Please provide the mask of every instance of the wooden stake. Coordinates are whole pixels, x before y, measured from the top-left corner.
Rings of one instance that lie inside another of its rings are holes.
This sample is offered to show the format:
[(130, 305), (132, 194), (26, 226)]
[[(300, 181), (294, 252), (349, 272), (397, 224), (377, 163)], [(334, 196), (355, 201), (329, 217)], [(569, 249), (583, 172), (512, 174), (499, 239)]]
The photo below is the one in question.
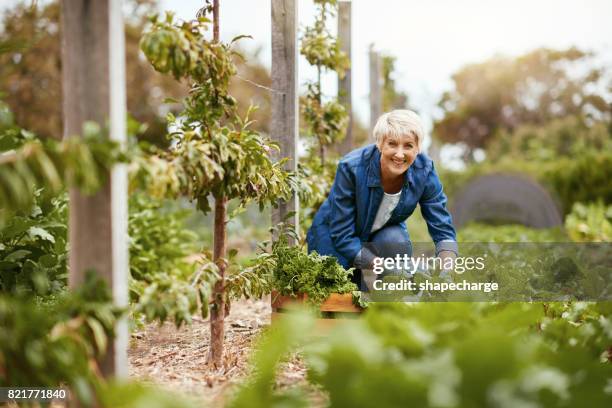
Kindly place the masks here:
[(376, 122), (382, 113), (382, 101), (381, 78), (381, 64), (379, 52), (374, 51), (374, 47), (371, 43), (369, 52), (370, 68), (370, 135), (372, 135), (374, 126), (375, 126)]
[[(298, 107), (298, 96), (297, 88), (298, 84), (297, 53), (297, 0), (271, 0), (272, 28), (271, 32), (272, 54), (271, 76), (273, 92), (271, 109), (272, 113), (271, 138), (280, 144), (280, 156), (289, 158), (285, 168), (291, 171), (297, 171)], [(297, 232), (299, 224), (298, 211), (299, 207), (298, 196), (294, 194), (293, 198), (287, 202), (280, 201), (278, 208), (272, 210), (272, 224), (275, 225), (284, 220), (291, 211), (295, 213), (288, 222), (294, 224)]]
[[(84, 121), (94, 121), (103, 126), (109, 125), (111, 138), (126, 143), (126, 113), (124, 32), (120, 0), (62, 0), (62, 56), (64, 137), (81, 135)], [(114, 301), (120, 306), (126, 306), (128, 297), (127, 194), (127, 173), (125, 165), (116, 165), (109, 175), (109, 180), (100, 191), (93, 195), (83, 195), (76, 189), (70, 189), (69, 234), (69, 287), (74, 288), (82, 283), (87, 270), (94, 270), (106, 280), (112, 288)], [(125, 321), (121, 321), (116, 328), (116, 337), (101, 364), (102, 372), (106, 375), (127, 376), (127, 349), (128, 333)]]
[[(342, 156), (349, 152), (354, 148), (353, 143), (352, 127), (353, 123), (352, 106), (352, 71), (350, 65), (345, 74), (344, 78), (338, 78), (338, 98), (340, 102), (346, 109), (349, 115), (349, 122), (346, 135), (343, 141), (341, 142), (338, 151)], [(352, 65), (351, 48), (351, 7), (352, 3), (348, 1), (340, 1), (338, 4), (338, 38), (341, 49), (348, 57)]]

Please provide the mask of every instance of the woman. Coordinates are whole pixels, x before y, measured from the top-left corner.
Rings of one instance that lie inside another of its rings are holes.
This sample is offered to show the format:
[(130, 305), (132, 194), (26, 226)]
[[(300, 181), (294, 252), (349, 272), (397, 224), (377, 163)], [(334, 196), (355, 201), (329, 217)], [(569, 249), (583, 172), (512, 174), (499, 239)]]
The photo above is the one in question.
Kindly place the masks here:
[[(420, 152), (423, 141), (423, 130), (419, 116), (410, 110), (396, 110), (384, 114), (379, 118), (374, 129), (376, 143), (354, 150), (341, 159), (330, 194), (315, 216), (307, 235), (308, 250), (336, 257), (345, 268), (371, 269), (375, 257), (393, 257), (397, 254), (412, 254), (410, 239), (405, 222), (419, 204), (430, 235), (436, 246), (436, 255), (442, 257), (454, 257), (457, 252), (456, 236), (451, 217), (446, 207), (447, 200), (431, 159)], [(354, 282), (361, 284), (360, 272), (354, 275)]]

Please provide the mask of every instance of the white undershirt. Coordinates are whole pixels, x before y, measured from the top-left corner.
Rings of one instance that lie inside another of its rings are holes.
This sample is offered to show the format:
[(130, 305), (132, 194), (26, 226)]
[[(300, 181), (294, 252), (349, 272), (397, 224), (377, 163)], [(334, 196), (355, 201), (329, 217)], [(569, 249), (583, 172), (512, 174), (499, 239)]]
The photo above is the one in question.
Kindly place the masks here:
[(377, 212), (371, 231), (372, 232), (376, 231), (383, 227), (390, 218), (393, 211), (396, 207), (400, 199), (401, 190), (397, 193), (393, 194), (389, 194), (385, 192)]

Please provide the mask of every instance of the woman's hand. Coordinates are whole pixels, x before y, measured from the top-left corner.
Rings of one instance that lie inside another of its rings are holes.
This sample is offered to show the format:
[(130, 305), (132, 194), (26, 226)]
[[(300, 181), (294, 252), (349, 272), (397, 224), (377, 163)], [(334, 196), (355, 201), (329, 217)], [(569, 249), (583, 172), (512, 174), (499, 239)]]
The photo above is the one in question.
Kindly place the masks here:
[(448, 280), (452, 281), (452, 277), (451, 272), (455, 271), (454, 270), (454, 262), (457, 256), (455, 252), (447, 250), (443, 250), (438, 253), (438, 257), (442, 260), (443, 269), (440, 273), (440, 277)]

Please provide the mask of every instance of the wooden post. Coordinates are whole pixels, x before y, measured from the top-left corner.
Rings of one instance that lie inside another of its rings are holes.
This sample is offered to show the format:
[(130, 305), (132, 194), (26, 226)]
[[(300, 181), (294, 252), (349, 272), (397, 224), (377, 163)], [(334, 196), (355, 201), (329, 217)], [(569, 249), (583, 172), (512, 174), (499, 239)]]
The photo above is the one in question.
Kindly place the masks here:
[(382, 101), (381, 78), (381, 62), (379, 53), (374, 50), (373, 44), (371, 43), (369, 53), (370, 77), (370, 134), (371, 136), (377, 120), (382, 113)]
[[(272, 53), (271, 76), (273, 89), (271, 105), (271, 138), (280, 144), (280, 156), (289, 158), (286, 166), (286, 170), (297, 171), (298, 109), (298, 102), (297, 35), (296, 31), (297, 23), (297, 0), (271, 0), (272, 25), (271, 30)], [(299, 205), (297, 194), (294, 194), (293, 198), (287, 202), (280, 202), (278, 208), (272, 210), (272, 220), (273, 226), (284, 220), (291, 211), (295, 213), (288, 222), (294, 224), (297, 232), (299, 225), (298, 211)]]
[[(124, 32), (121, 10), (121, 0), (62, 0), (62, 48), (64, 137), (82, 134), (83, 122), (91, 120), (109, 128), (111, 138), (124, 143), (126, 138), (126, 110)], [(126, 307), (128, 299), (127, 194), (127, 173), (125, 165), (116, 165), (112, 170), (107, 183), (97, 194), (86, 196), (75, 189), (70, 190), (69, 244), (69, 286), (73, 288), (83, 282), (86, 270), (92, 269), (109, 282), (115, 303)], [(127, 349), (128, 335), (126, 321), (121, 321), (116, 328), (117, 337), (101, 363), (102, 372), (107, 376), (127, 377)]]
[[(349, 122), (345, 138), (340, 144), (339, 149), (339, 153), (343, 155), (349, 152), (353, 149), (353, 142), (352, 127), (353, 123), (352, 104), (352, 68), (349, 66), (345, 73), (344, 79), (338, 78), (338, 97), (339, 101), (346, 109), (349, 115)], [(341, 49), (348, 57), (352, 65), (351, 48), (351, 2), (347, 1), (340, 1), (338, 4), (338, 38)]]

